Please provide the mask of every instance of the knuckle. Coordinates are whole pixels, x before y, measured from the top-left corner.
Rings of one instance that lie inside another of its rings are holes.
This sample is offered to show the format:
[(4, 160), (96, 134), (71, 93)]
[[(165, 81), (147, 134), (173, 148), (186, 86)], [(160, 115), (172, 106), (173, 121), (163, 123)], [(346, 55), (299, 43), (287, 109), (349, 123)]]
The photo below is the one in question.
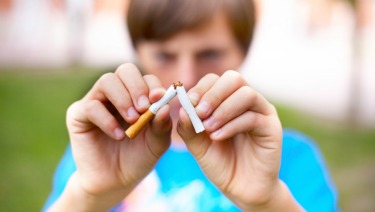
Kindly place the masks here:
[(249, 131), (252, 132), (257, 125), (258, 127), (259, 121), (259, 117), (250, 112), (246, 112), (244, 115), (245, 119), (246, 117), (246, 122), (243, 123), (245, 123), (244, 127), (245, 131)]
[(244, 80), (242, 76), (239, 72), (231, 70), (226, 71), (223, 75), (223, 77), (230, 79), (230, 80), (236, 84), (244, 84)]
[(111, 99), (110, 103), (118, 109), (116, 110), (120, 110), (121, 111), (126, 109), (132, 105), (132, 100), (125, 94), (120, 97)]
[(216, 80), (220, 77), (218, 75), (213, 73), (210, 73), (204, 76), (206, 77), (203, 78), (207, 78), (212, 80)]
[(251, 88), (248, 86), (242, 86), (241, 89), (243, 93), (244, 97), (245, 95), (246, 97), (247, 98), (249, 102), (251, 102), (255, 101), (258, 97), (257, 93)]
[(228, 70), (224, 72), (224, 75), (235, 75), (239, 72), (232, 70)]
[(237, 133), (236, 132), (238, 129), (234, 126), (230, 124), (227, 124), (222, 127), (222, 128), (225, 139), (226, 138), (230, 136), (232, 136)]
[(137, 87), (137, 89), (134, 89), (133, 92), (134, 97), (139, 97), (143, 95), (148, 96), (149, 89), (147, 88), (149, 87), (139, 86), (141, 87)]
[(76, 110), (78, 102), (77, 100), (76, 102), (72, 103), (67, 109), (67, 113), (70, 113)]
[(132, 63), (124, 63), (120, 65), (117, 69), (117, 71), (121, 71), (121, 70), (125, 71), (128, 70), (137, 69), (137, 67)]
[(269, 105), (270, 111), (275, 114), (277, 114), (277, 110), (276, 106), (270, 103), (268, 103)]
[(156, 76), (149, 74), (145, 74), (147, 75), (143, 75), (143, 77), (145, 80), (152, 81), (150, 80), (155, 81), (157, 80)]
[(127, 111), (128, 107), (130, 107), (129, 101), (124, 100), (126, 99), (121, 98), (119, 99), (115, 99), (113, 103), (112, 101), (113, 106), (114, 104), (116, 108), (116, 110), (121, 111)]
[(101, 84), (105, 84), (109, 81), (113, 80), (115, 76), (114, 77), (114, 73), (106, 73), (104, 74), (99, 78), (98, 83)]
[(260, 125), (261, 117), (262, 116), (251, 114), (249, 114), (249, 118), (250, 122), (249, 121), (250, 127), (249, 125), (250, 129), (251, 129), (255, 128)]
[(138, 70), (136, 66), (134, 64), (130, 63), (125, 63), (123, 64), (122, 64), (117, 68), (115, 73), (121, 75), (125, 75), (129, 73), (129, 72), (136, 71)]
[(147, 75), (143, 75), (143, 78), (147, 85), (153, 87), (157, 86), (161, 86), (162, 85), (161, 81), (154, 75), (148, 74)]
[(207, 102), (207, 104), (211, 107), (218, 105), (221, 98), (220, 94), (215, 92), (210, 92), (210, 94), (208, 95), (204, 95), (203, 99)]
[(212, 73), (208, 73), (210, 74), (207, 74), (199, 81), (197, 85), (192, 88), (192, 92), (193, 91), (197, 93), (201, 96), (203, 96), (207, 90), (207, 84), (212, 84), (212, 82), (216, 82), (220, 77), (216, 74)]
[(198, 94), (199, 97), (202, 97), (204, 95), (205, 91), (203, 88), (197, 87), (195, 87), (191, 89), (192, 90), (188, 92), (190, 93), (194, 93), (193, 92)]
[(109, 115), (108, 115), (104, 118), (103, 119), (103, 126), (109, 127), (107, 128), (109, 129), (115, 129), (116, 127), (116, 120), (113, 116)]
[(100, 101), (94, 100), (90, 101), (89, 101), (84, 104), (84, 109), (85, 113), (89, 116), (93, 114), (96, 110), (96, 107), (97, 109), (100, 103), (98, 102)]
[(222, 111), (219, 112), (221, 113), (214, 113), (214, 119), (216, 123), (216, 125), (220, 125), (220, 126), (226, 121), (226, 117), (230, 117), (227, 115), (229, 115), (228, 111), (224, 110)]
[(73, 103), (67, 108), (67, 109), (66, 113), (67, 117), (71, 117), (80, 112), (78, 112), (79, 108), (79, 105), (81, 101), (77, 101)]

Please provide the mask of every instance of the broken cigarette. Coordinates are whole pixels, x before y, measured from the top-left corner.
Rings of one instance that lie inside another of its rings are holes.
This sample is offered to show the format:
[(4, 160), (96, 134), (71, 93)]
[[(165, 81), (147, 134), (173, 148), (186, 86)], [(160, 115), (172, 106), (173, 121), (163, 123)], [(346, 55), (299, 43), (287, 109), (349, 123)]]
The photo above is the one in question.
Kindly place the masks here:
[(137, 135), (143, 128), (155, 115), (156, 114), (152, 113), (149, 109), (139, 117), (137, 121), (128, 128), (125, 132), (125, 133), (128, 137), (132, 139), (136, 137)]
[(198, 116), (186, 92), (181, 82), (181, 85), (176, 87), (178, 98), (183, 108), (184, 108), (188, 115), (194, 128), (196, 133), (199, 133), (205, 130), (205, 129), (201, 120)]
[(190, 100), (182, 83), (180, 81), (177, 83), (173, 83), (168, 89), (163, 97), (158, 101), (152, 104), (146, 112), (141, 115), (137, 121), (128, 128), (125, 132), (128, 137), (132, 139), (136, 137), (137, 135), (143, 128), (155, 115), (160, 108), (165, 105), (173, 98), (177, 95), (180, 102), (182, 106), (188, 114), (189, 117), (192, 123), (196, 133), (199, 133), (205, 130), (202, 122), (196, 113), (194, 108)]
[(147, 111), (140, 116), (137, 121), (128, 128), (125, 132), (125, 133), (128, 137), (132, 139), (136, 137), (137, 135), (143, 128), (155, 115), (160, 108), (169, 102), (172, 98), (176, 96), (177, 93), (175, 89), (174, 85), (173, 85), (168, 88), (168, 89), (162, 98), (158, 101), (152, 104)]

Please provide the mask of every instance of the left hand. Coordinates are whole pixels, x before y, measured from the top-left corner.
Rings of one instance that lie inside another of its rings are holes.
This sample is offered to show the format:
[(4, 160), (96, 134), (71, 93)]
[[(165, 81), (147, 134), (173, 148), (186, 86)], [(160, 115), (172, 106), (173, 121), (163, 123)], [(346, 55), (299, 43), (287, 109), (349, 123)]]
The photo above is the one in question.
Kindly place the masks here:
[(180, 110), (180, 118), (178, 126), (178, 132), (185, 142), (189, 150), (195, 157), (208, 178), (230, 199), (243, 210), (258, 208), (274, 202), (275, 195), (280, 195), (280, 181), (278, 177), (279, 172), (282, 142), (282, 128), (275, 107), (253, 89), (249, 85), (237, 71), (227, 71), (220, 77), (214, 74), (207, 75), (200, 80), (197, 85), (188, 92), (199, 116), (203, 121), (206, 131), (199, 134), (195, 133), (187, 114), (184, 110)]

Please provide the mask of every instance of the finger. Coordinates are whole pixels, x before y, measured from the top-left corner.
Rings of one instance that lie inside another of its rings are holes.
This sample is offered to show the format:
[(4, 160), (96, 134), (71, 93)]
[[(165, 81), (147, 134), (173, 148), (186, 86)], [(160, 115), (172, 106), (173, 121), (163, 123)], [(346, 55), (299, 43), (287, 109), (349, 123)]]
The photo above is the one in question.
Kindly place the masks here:
[(207, 74), (201, 79), (199, 81), (194, 87), (189, 90), (188, 95), (193, 105), (193, 106), (197, 106), (201, 98), (213, 85), (219, 78), (219, 76), (215, 74)]
[(243, 78), (238, 72), (234, 71), (227, 71), (222, 75), (208, 91), (204, 94), (199, 102), (198, 106), (196, 108), (198, 114), (203, 120), (210, 116), (213, 111), (227, 98), (234, 92), (239, 88), (247, 84)]
[(169, 114), (170, 110), (169, 105), (166, 105), (159, 109), (154, 118), (151, 122), (150, 125), (149, 129), (146, 133), (146, 141), (150, 150), (156, 157), (160, 157), (166, 150), (169, 147), (170, 143), (170, 136), (172, 128), (172, 121)]
[(269, 120), (270, 118), (261, 114), (252, 111), (248, 111), (243, 114), (237, 117), (224, 125), (220, 128), (210, 134), (210, 139), (217, 141), (222, 141), (231, 138), (240, 133), (249, 133), (256, 136), (270, 135), (271, 132), (268, 132), (270, 126), (274, 126), (269, 124)]
[(127, 90), (121, 81), (118, 76), (112, 73), (107, 73), (102, 76), (95, 84), (93, 89), (89, 93), (87, 99), (96, 99), (102, 102), (109, 101), (116, 109), (122, 117), (125, 120), (130, 123), (134, 122), (139, 116), (139, 115), (134, 106)]
[(164, 94), (166, 90), (165, 87), (164, 89), (161, 82), (156, 76), (152, 75), (144, 75), (143, 77), (148, 87), (149, 93), (149, 100), (153, 103), (160, 99)]
[(177, 130), (179, 134), (184, 141), (186, 145), (189, 150), (193, 155), (193, 156), (199, 160), (204, 157), (204, 156), (209, 148), (211, 143), (208, 136), (207, 136), (206, 132), (204, 132), (197, 134), (195, 132), (193, 125), (192, 125), (188, 115), (185, 110), (181, 108), (179, 112), (179, 114), (180, 118), (177, 126)]
[(203, 122), (205, 128), (208, 132), (212, 132), (216, 130), (222, 126), (226, 123), (240, 115), (249, 110), (257, 113), (261, 113), (267, 115), (271, 113), (271, 105), (258, 93), (249, 86), (242, 86), (230, 96), (221, 103), (212, 114), (212, 115)]
[(149, 91), (146, 83), (140, 72), (136, 66), (132, 64), (128, 63), (129, 64), (124, 64), (119, 67), (118, 68), (114, 74), (118, 75), (121, 80), (125, 86), (129, 93), (137, 111), (142, 112), (146, 111), (150, 104), (148, 96)]
[(89, 122), (93, 123), (94, 125), (98, 127), (106, 134), (113, 139), (118, 140), (122, 140), (125, 136), (124, 131), (120, 124), (118, 123), (116, 119), (107, 109), (103, 104), (103, 103), (97, 100), (90, 100), (84, 103), (84, 112)]

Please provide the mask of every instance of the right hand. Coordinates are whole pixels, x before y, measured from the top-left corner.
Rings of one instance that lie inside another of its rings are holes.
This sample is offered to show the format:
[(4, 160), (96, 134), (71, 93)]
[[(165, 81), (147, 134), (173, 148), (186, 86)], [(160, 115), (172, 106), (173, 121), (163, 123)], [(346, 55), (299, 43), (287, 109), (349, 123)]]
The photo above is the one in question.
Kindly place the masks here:
[(75, 185), (79, 185), (83, 191), (96, 198), (112, 196), (119, 202), (151, 171), (162, 154), (166, 151), (170, 144), (170, 138), (172, 123), (169, 113), (169, 107), (165, 106), (159, 110), (154, 118), (140, 133), (135, 139), (131, 140), (125, 136), (124, 131), (128, 126), (136, 121), (140, 114), (146, 111), (151, 103), (161, 98), (165, 91), (157, 77), (152, 75), (142, 76), (139, 70), (132, 64), (123, 64), (113, 73), (104, 74), (84, 97), (70, 106), (67, 113), (67, 123), (73, 154), (77, 167), (75, 175)]

